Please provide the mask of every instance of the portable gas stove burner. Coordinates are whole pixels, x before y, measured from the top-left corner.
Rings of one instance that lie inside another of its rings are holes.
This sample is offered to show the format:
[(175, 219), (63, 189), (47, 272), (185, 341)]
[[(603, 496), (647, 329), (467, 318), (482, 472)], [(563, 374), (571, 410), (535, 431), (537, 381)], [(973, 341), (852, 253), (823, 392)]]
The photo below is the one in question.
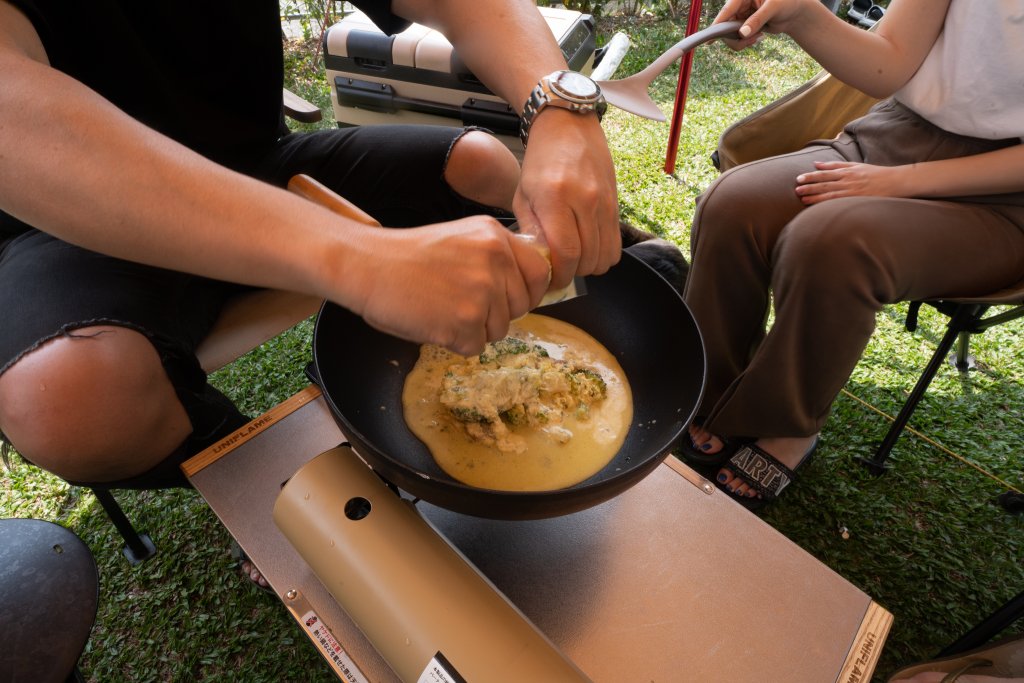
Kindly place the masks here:
[[(273, 508), (273, 520), (331, 594), (404, 683), (446, 683), (522, 681), (587, 681), (591, 680), (544, 636), (539, 630), (422, 517), (411, 502), (400, 497), (344, 444), (317, 456), (298, 470), (283, 488)], [(289, 591), (284, 598), (292, 614), (322, 648), (341, 679), (356, 682), (367, 680), (301, 596)]]

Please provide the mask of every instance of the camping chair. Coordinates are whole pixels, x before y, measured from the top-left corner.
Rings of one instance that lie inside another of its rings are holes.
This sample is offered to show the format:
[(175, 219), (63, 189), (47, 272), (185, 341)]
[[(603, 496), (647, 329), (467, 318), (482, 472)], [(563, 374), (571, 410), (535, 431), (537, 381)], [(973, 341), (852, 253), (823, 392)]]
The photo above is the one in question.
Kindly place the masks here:
[[(730, 126), (722, 134), (712, 159), (718, 169), (723, 172), (741, 163), (798, 150), (811, 140), (834, 138), (847, 122), (864, 114), (877, 101), (823, 72), (792, 92)], [(1024, 316), (1024, 288), (1016, 287), (981, 297), (947, 299), (910, 302), (906, 322), (907, 331), (916, 330), (918, 310), (925, 303), (948, 317), (947, 329), (934, 354), (873, 457), (860, 459), (875, 475), (885, 472), (885, 462), (921, 398), (955, 342), (960, 342), (952, 363), (964, 373), (972, 366), (968, 354), (969, 335), (980, 333), (991, 327)], [(986, 315), (992, 306), (1000, 306), (998, 313)], [(1012, 501), (1001, 497), (1000, 502), (1008, 509)]]

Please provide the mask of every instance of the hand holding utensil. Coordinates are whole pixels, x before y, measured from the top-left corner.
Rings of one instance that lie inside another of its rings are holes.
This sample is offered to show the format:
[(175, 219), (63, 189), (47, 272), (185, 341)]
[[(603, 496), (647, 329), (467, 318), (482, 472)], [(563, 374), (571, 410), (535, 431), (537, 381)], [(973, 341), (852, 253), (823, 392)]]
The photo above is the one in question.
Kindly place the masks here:
[(694, 33), (672, 46), (642, 71), (622, 79), (596, 81), (600, 87), (608, 103), (633, 114), (658, 121), (665, 121), (666, 117), (650, 97), (648, 90), (653, 80), (687, 52), (702, 44), (720, 38), (739, 38), (738, 30), (744, 22), (730, 21), (715, 24)]

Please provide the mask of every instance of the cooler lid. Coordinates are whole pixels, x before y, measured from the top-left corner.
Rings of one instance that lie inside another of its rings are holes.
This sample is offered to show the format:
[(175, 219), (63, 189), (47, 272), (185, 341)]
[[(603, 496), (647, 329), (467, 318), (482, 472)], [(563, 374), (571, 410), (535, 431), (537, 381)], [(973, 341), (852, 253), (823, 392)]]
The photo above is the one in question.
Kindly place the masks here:
[[(327, 55), (331, 56), (356, 59), (368, 57), (363, 52), (371, 44), (376, 57), (390, 43), (391, 64), (445, 73), (452, 73), (452, 45), (442, 33), (415, 23), (406, 30), (392, 37), (386, 35), (362, 12), (357, 10), (347, 15), (340, 21), (329, 28), (324, 41)], [(576, 27), (582, 16), (581, 12), (558, 8), (538, 7), (557, 41), (561, 44), (568, 33)]]

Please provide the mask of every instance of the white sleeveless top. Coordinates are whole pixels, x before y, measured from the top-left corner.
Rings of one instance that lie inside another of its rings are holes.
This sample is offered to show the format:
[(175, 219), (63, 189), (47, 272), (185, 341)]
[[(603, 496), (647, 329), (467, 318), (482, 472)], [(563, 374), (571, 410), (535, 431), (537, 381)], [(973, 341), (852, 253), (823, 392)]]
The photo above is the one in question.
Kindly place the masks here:
[(1024, 0), (952, 0), (945, 21), (944, 28), (919, 70), (894, 96), (897, 100), (940, 128), (953, 133), (985, 139), (1024, 138)]

